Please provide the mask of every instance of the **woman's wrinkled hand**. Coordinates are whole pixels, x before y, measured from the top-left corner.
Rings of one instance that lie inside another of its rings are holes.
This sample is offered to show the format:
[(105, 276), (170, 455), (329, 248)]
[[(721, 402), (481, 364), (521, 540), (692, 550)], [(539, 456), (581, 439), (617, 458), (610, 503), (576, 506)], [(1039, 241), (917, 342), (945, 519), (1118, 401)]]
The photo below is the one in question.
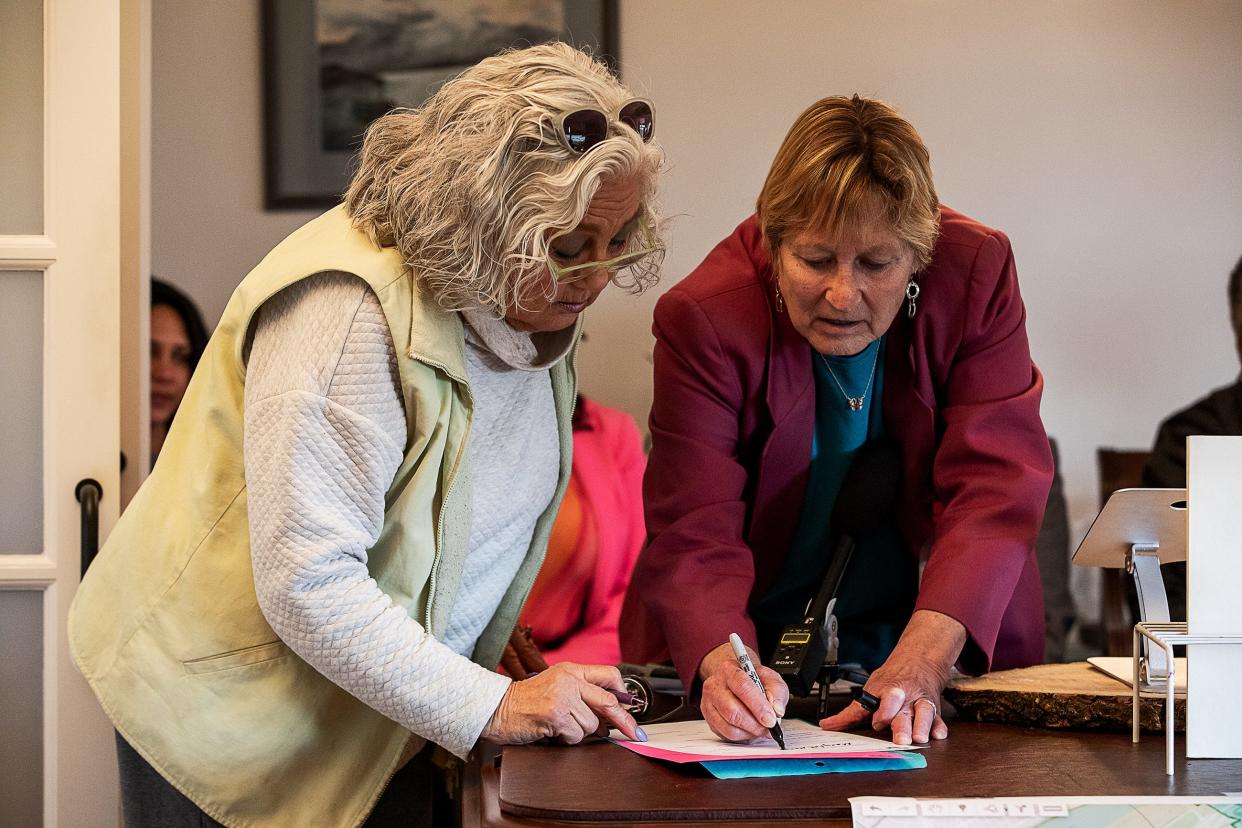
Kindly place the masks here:
[(479, 737), (500, 744), (524, 744), (547, 738), (574, 745), (590, 735), (606, 735), (609, 726), (617, 728), (631, 740), (646, 741), (646, 737), (633, 718), (607, 689), (624, 691), (621, 675), (615, 667), (598, 665), (583, 665), (565, 662), (557, 664), (531, 678), (512, 683)]
[(879, 707), (872, 714), (856, 700), (834, 716), (821, 720), (820, 727), (826, 730), (845, 730), (856, 728), (868, 720), (875, 731), (891, 730), (891, 740), (899, 745), (925, 744), (931, 739), (947, 739), (949, 729), (940, 714), (942, 692), (948, 681), (951, 669), (966, 641), (966, 629), (954, 619), (936, 612), (922, 610), (916, 611), (892, 654), (882, 666), (873, 672), (863, 688), (879, 700)]
[(753, 651), (748, 650), (764, 689), (763, 693), (740, 667), (730, 645), (726, 643), (709, 652), (700, 664), (699, 673), (703, 680), (700, 708), (704, 718), (713, 732), (727, 741), (740, 742), (769, 735), (768, 729), (784, 714), (789, 694), (787, 686), (776, 672), (759, 664), (759, 659)]
[(849, 730), (869, 721), (876, 732), (891, 728), (891, 740), (898, 745), (926, 744), (929, 739), (945, 739), (949, 729), (939, 714), (941, 694), (947, 681), (947, 672), (936, 665), (920, 659), (905, 659), (895, 653), (873, 673), (863, 689), (880, 699), (880, 705), (873, 715), (856, 700), (834, 716), (821, 720), (820, 727), (826, 730)]

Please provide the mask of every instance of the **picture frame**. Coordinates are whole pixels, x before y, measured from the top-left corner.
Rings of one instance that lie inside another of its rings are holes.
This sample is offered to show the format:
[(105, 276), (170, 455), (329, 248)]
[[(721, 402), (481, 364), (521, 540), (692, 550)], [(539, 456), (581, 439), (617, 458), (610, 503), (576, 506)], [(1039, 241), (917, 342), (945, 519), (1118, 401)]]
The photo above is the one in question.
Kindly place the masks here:
[[(376, 17), (355, 24), (364, 13), (391, 14), (395, 4), (350, 0), (264, 0), (262, 8), (264, 86), (265, 209), (272, 210), (327, 208), (339, 203), (347, 184), (365, 123), (392, 106), (417, 106), (441, 83), (487, 55), (506, 48), (559, 39), (589, 50), (617, 72), (617, 0), (530, 0), (530, 18), (502, 26), (463, 19), (469, 9), (483, 4), (434, 3), (427, 0), (409, 0), (409, 6), (391, 26)], [(403, 63), (424, 61), (429, 65), (395, 71), (358, 70), (338, 64), (338, 43), (320, 41), (321, 22), (330, 30), (343, 7), (350, 12), (343, 40), (373, 38), (356, 52), (372, 64), (386, 55)], [(454, 35), (435, 37), (437, 24)], [(419, 32), (427, 42), (425, 50), (418, 47)], [(459, 35), (464, 31), (481, 36), (474, 40)], [(336, 18), (319, 19), (321, 14), (337, 14)], [(556, 20), (560, 20), (559, 33), (552, 32)], [(512, 18), (511, 3), (503, 4)]]

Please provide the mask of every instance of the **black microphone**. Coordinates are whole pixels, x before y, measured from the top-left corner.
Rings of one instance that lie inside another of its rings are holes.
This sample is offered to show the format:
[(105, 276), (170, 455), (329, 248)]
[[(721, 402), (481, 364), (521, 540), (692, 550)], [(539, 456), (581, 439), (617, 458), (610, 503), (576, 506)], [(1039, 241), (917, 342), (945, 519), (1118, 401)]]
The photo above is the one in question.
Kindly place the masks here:
[(843, 480), (832, 511), (831, 528), (834, 539), (818, 592), (808, 606), (802, 622), (785, 626), (769, 664), (785, 681), (794, 695), (809, 695), (827, 654), (828, 645), (823, 628), (828, 604), (836, 595), (856, 545), (874, 534), (892, 514), (901, 473), (900, 458), (893, 443), (885, 439), (867, 441), (857, 452)]

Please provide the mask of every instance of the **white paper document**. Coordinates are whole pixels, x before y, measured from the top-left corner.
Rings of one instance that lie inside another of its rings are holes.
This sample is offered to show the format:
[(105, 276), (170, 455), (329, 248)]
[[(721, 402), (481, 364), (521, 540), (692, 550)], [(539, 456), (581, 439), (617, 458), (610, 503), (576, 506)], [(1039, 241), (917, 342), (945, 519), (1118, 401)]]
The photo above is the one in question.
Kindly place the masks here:
[(715, 735), (704, 720), (663, 723), (645, 726), (648, 742), (630, 742), (615, 728), (608, 737), (618, 744), (644, 756), (678, 762), (696, 762), (728, 759), (849, 757), (874, 758), (887, 752), (916, 749), (921, 746), (902, 746), (886, 741), (852, 733), (827, 731), (801, 720), (788, 719), (781, 722), (787, 749), (783, 750), (768, 736), (746, 743), (729, 743)]
[[(1095, 668), (1121, 681), (1128, 687), (1132, 685), (1133, 665), (1131, 657), (1119, 657), (1099, 656), (1087, 658), (1088, 662)], [(1187, 668), (1185, 657), (1176, 657), (1175, 662), (1175, 677), (1174, 686), (1175, 696), (1184, 697), (1186, 692)], [(1141, 690), (1141, 696), (1165, 697), (1165, 690)]]

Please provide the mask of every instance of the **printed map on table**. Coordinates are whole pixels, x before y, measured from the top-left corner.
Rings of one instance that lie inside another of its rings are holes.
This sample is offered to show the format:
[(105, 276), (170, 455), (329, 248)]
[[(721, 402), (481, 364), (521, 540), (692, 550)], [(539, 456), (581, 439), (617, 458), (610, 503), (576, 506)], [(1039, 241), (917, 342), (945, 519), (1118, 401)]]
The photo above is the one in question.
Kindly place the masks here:
[(882, 797), (855, 797), (851, 801), (854, 828), (947, 828), (965, 825), (972, 828), (1242, 828), (1242, 797), (1067, 797), (952, 799), (925, 799)]

